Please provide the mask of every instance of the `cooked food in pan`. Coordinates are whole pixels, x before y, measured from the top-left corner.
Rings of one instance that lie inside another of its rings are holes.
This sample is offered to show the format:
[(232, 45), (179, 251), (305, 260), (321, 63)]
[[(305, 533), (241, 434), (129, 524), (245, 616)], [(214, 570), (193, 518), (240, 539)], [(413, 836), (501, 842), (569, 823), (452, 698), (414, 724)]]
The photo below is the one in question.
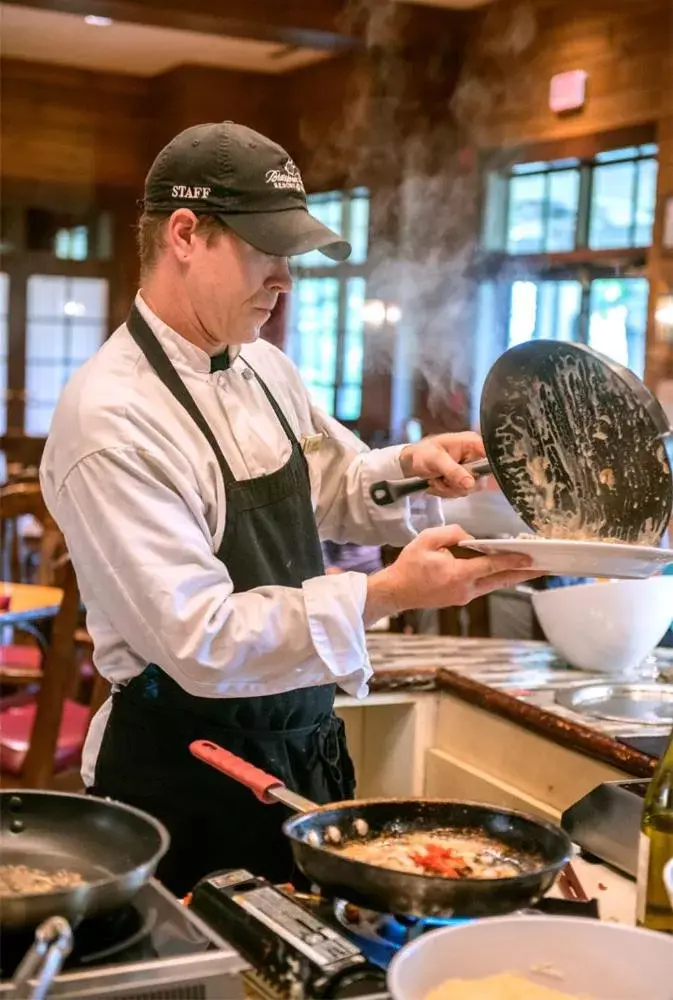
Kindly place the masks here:
[(50, 874), (43, 870), (22, 865), (0, 865), (0, 898), (25, 895), (42, 894), (63, 889), (67, 889), (83, 883), (81, 875), (75, 871), (59, 870)]
[(496, 839), (469, 831), (442, 830), (386, 836), (362, 841), (350, 842), (337, 850), (350, 858), (372, 865), (402, 871), (454, 879), (470, 878), (489, 879), (513, 877), (539, 867), (541, 860), (534, 855), (516, 853)]

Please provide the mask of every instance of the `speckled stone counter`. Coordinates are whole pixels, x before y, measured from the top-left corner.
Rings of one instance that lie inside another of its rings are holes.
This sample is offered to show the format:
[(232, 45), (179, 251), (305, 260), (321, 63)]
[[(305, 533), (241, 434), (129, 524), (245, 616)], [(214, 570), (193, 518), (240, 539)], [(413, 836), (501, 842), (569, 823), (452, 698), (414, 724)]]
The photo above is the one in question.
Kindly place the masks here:
[[(443, 691), (518, 723), (526, 728), (592, 756), (638, 777), (650, 776), (656, 764), (656, 759), (618, 741), (617, 736), (624, 738), (667, 734), (667, 727), (621, 723), (594, 718), (569, 711), (555, 701), (556, 691), (595, 681), (606, 681), (606, 675), (586, 672), (569, 667), (558, 659), (551, 647), (544, 643), (428, 636), (413, 636), (373, 632), (367, 637), (374, 674), (371, 684), (371, 692), (408, 691)], [(670, 652), (661, 650), (657, 655), (665, 673), (673, 672), (673, 657)]]

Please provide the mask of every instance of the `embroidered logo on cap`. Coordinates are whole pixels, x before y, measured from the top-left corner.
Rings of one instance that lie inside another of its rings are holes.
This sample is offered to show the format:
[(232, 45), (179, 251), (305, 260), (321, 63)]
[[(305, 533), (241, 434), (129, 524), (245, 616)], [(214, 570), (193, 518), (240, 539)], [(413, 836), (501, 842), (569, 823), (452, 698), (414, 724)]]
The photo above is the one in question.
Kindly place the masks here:
[(211, 192), (211, 187), (199, 186), (173, 185), (171, 192), (172, 198), (203, 200), (208, 198)]
[(281, 169), (271, 169), (266, 172), (265, 177), (266, 183), (272, 185), (277, 189), (290, 190), (294, 190), (302, 194), (306, 194), (300, 172), (291, 158), (289, 157)]

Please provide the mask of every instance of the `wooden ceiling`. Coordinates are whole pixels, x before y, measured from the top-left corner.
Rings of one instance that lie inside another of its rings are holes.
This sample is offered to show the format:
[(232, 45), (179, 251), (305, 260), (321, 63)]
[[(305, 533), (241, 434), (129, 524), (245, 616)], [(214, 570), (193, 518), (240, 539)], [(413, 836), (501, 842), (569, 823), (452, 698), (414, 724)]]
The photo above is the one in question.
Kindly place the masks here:
[[(170, 28), (236, 38), (278, 43), (283, 45), (340, 51), (356, 46), (359, 42), (349, 30), (345, 10), (348, 5), (340, 0), (225, 0), (97, 0), (20, 0), (20, 6), (49, 11), (57, 11), (81, 16), (94, 15), (132, 24)], [(18, 0), (4, 0), (15, 5)]]

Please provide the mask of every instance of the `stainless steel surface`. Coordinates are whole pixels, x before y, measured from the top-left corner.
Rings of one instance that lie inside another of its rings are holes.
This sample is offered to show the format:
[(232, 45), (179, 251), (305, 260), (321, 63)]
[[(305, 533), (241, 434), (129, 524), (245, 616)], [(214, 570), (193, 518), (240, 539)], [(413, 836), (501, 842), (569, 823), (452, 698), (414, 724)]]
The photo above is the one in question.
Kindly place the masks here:
[[(179, 908), (180, 915), (186, 912), (188, 922), (181, 932), (180, 943), (175, 943), (175, 954), (162, 958), (142, 958), (138, 960), (63, 970), (56, 978), (47, 996), (61, 1000), (98, 1000), (109, 997), (119, 1000), (227, 1000), (244, 1000), (245, 994), (241, 973), (250, 967), (233, 948), (191, 910), (184, 911), (179, 901), (153, 878), (140, 891), (149, 901), (148, 905), (156, 911), (158, 923)], [(16, 1000), (13, 983), (8, 980), (0, 983), (0, 999)], [(214, 946), (209, 950), (190, 951), (189, 941), (193, 939), (204, 939), (204, 950), (208, 941)]]
[(577, 713), (612, 721), (664, 726), (673, 723), (673, 684), (653, 683), (595, 683), (567, 690), (556, 691), (555, 699), (558, 704)]
[(287, 806), (294, 812), (303, 813), (311, 812), (317, 808), (316, 803), (313, 802), (283, 786), (279, 786), (269, 789), (268, 793), (270, 797)]
[(22, 960), (13, 977), (14, 994), (17, 1000), (44, 1000), (54, 979), (60, 971), (65, 960), (72, 950), (73, 942), (72, 930), (68, 922), (60, 917), (54, 916), (43, 922), (36, 930), (33, 944)]

